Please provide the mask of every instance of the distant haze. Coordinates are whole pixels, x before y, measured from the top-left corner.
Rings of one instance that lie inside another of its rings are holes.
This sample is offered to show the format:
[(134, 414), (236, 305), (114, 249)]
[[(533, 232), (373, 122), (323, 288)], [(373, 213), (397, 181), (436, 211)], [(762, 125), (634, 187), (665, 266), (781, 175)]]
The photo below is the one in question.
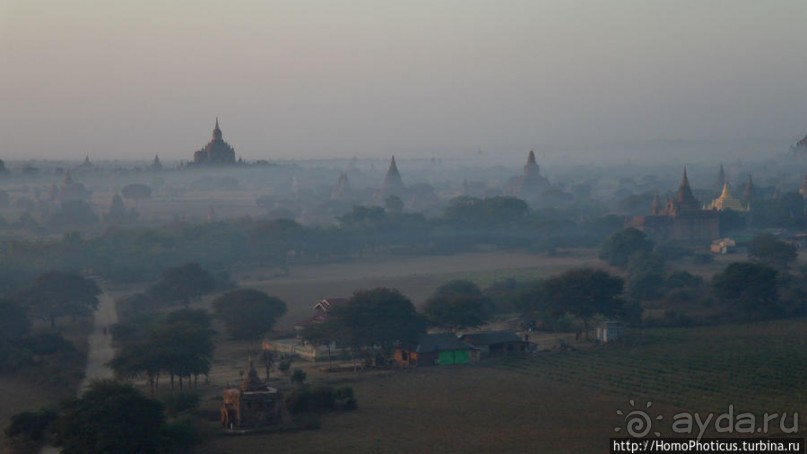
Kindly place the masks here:
[(507, 154), (523, 160), (530, 148), (549, 156), (605, 160), (613, 153), (663, 153), (664, 144), (682, 143), (727, 154), (778, 151), (807, 134), (807, 34), (804, 27), (807, 2), (743, 0), (577, 0), (402, 0), (176, 1), (151, 0), (0, 0), (0, 158), (7, 159), (125, 159), (187, 159), (207, 142), (217, 116), (226, 139), (245, 160), (329, 157), (452, 157)]

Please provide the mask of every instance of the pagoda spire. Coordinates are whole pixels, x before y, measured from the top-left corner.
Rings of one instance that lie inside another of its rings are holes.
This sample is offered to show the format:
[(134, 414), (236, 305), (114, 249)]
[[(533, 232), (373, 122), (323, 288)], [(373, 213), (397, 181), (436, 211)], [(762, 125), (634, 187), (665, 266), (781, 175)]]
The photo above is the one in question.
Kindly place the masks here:
[(400, 174), (397, 167), (396, 161), (394, 155), (392, 157), (389, 168), (386, 174), (383, 186), (380, 191), (380, 195), (384, 198), (390, 195), (401, 195), (405, 188)]
[(721, 163), (717, 179), (716, 186), (718, 189), (722, 188), (727, 181), (727, 180), (723, 164)]
[(216, 116), (215, 126), (213, 132), (213, 139), (216, 140), (221, 140), (222, 138), (222, 134), (221, 130), (219, 126), (218, 118)]
[(692, 192), (688, 178), (687, 173), (686, 167), (685, 165), (682, 177), (680, 182), (678, 191), (676, 201), (679, 206), (694, 208), (699, 208), (699, 205)]
[(528, 157), (527, 165), (528, 164), (536, 164), (536, 158), (534, 152), (534, 150), (530, 150)]

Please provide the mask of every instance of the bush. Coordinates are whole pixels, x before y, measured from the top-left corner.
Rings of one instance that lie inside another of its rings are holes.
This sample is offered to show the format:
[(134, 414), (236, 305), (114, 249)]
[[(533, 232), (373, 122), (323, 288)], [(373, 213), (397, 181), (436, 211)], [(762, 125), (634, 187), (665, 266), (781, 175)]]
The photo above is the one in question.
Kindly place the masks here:
[(174, 417), (181, 412), (198, 408), (201, 398), (199, 393), (184, 391), (186, 392), (173, 393), (164, 397), (162, 400), (167, 416)]
[(334, 390), (334, 395), (335, 399), (341, 400), (346, 399), (350, 399), (354, 398), (354, 391), (352, 387), (348, 386), (339, 387)]
[(306, 412), (311, 409), (311, 403), (312, 399), (310, 391), (308, 389), (300, 388), (291, 391), (285, 398), (285, 405), (290, 414), (298, 414)]
[(58, 413), (53, 409), (43, 408), (36, 412), (24, 412), (12, 416), (11, 422), (5, 431), (6, 436), (10, 437), (23, 437), (35, 441), (39, 441), (43, 439), (46, 432), (58, 417)]
[(162, 434), (161, 452), (171, 453), (176, 452), (189, 452), (191, 447), (200, 443), (201, 440), (197, 430), (189, 420), (185, 420), (168, 423), (163, 427)]
[(75, 352), (77, 351), (74, 345), (69, 341), (63, 338), (60, 334), (54, 333), (49, 333), (30, 337), (25, 340), (24, 344), (34, 355), (47, 355), (62, 352)]
[(332, 410), (335, 408), (335, 393), (334, 388), (327, 386), (318, 386), (312, 391), (311, 397), (314, 408), (321, 411)]
[(300, 385), (306, 380), (307, 376), (307, 374), (301, 369), (295, 369), (292, 374), (291, 377), (291, 382)]
[(344, 410), (348, 411), (357, 409), (357, 401), (354, 396), (354, 391), (352, 387), (348, 386), (339, 387), (334, 390), (334, 395), (335, 401), (336, 406)]

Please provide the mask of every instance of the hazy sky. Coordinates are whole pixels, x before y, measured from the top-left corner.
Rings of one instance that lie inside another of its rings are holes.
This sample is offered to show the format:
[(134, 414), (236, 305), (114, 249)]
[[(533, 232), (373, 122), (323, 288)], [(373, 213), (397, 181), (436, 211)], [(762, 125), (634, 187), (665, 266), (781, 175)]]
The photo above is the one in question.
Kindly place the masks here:
[(164, 159), (188, 159), (208, 141), (215, 117), (220, 119), (225, 139), (246, 159), (371, 156), (457, 156), (476, 152), (525, 154), (531, 147), (548, 155), (574, 149), (596, 152), (606, 145), (662, 140), (737, 141), (749, 138), (793, 143), (807, 132), (807, 1), (711, 0), (501, 0), (264, 0), (224, 1), (202, 0), (0, 0), (0, 159), (42, 158), (149, 159), (157, 152)]

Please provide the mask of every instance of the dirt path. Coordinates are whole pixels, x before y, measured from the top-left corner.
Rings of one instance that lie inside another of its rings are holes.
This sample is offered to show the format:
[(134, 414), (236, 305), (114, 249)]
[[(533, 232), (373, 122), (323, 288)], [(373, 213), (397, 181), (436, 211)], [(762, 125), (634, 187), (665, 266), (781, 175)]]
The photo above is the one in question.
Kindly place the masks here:
[(78, 391), (79, 396), (86, 390), (92, 380), (97, 379), (112, 378), (114, 375), (111, 369), (106, 366), (107, 362), (114, 358), (114, 350), (112, 346), (112, 337), (108, 329), (117, 322), (117, 315), (115, 299), (110, 293), (103, 293), (99, 298), (99, 305), (94, 315), (94, 328), (88, 339), (89, 348), (87, 364), (84, 379), (81, 384)]
[[(93, 330), (88, 339), (88, 356), (85, 376), (77, 392), (78, 397), (83, 393), (94, 379), (112, 378), (114, 374), (105, 364), (114, 357), (114, 350), (112, 346), (112, 337), (108, 329), (117, 322), (117, 313), (115, 299), (110, 293), (104, 293), (99, 296), (99, 305), (94, 314), (94, 325)], [(40, 454), (57, 454), (61, 452), (59, 448), (52, 446), (45, 446), (40, 450)]]

